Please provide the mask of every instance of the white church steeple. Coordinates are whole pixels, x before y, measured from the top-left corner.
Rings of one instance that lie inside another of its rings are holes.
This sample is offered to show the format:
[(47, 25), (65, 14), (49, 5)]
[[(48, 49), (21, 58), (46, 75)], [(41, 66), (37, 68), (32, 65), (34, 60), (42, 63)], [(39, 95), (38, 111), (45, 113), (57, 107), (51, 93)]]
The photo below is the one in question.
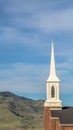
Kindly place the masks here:
[(51, 109), (61, 109), (62, 107), (62, 103), (59, 98), (59, 87), (60, 81), (56, 74), (55, 62), (54, 53), (54, 46), (52, 41), (51, 57), (50, 70), (50, 74), (46, 82), (47, 88), (47, 100), (45, 102), (45, 106), (51, 107), (49, 108)]

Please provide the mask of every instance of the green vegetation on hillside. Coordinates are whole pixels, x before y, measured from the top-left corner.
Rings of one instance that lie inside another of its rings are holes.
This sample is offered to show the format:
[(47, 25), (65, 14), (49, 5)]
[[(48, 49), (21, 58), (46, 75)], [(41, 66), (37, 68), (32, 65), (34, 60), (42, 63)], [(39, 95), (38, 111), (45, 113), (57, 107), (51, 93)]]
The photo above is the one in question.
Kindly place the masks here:
[(35, 101), (31, 99), (26, 99), (28, 98), (21, 97), (9, 92), (0, 92), (0, 126), (1, 130), (2, 128), (6, 130), (6, 128), (24, 128), (26, 130), (43, 130), (43, 108), (44, 102), (43, 100), (39, 100)]

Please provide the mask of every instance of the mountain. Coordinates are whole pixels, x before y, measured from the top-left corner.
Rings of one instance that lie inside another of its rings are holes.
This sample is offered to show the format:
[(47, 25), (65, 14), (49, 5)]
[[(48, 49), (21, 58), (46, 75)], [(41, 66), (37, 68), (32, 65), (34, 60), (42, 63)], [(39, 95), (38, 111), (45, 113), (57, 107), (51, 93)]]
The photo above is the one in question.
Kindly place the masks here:
[(19, 129), (23, 128), (27, 130), (28, 129), (33, 129), (37, 130), (35, 129), (39, 130), (43, 129), (43, 116), (44, 106), (43, 108), (44, 104), (44, 100), (34, 100), (18, 96), (10, 92), (0, 92), (0, 126), (1, 130), (2, 130), (2, 128), (6, 130), (6, 128), (21, 128)]

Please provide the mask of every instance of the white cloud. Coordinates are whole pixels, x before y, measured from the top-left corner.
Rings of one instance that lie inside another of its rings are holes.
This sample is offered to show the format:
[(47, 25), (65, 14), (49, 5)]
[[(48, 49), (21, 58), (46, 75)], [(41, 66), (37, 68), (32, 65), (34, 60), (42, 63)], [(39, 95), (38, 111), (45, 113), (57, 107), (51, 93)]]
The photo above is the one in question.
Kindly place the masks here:
[(39, 15), (38, 13), (37, 17), (36, 15), (37, 19), (38, 26), (42, 31), (49, 32), (51, 33), (52, 32), (56, 33), (54, 32), (61, 31), (71, 31), (69, 30), (73, 31), (73, 16), (72, 18), (73, 14), (73, 10), (71, 9), (67, 9), (65, 10), (56, 10), (55, 12), (55, 10), (51, 12), (50, 10), (48, 13), (48, 11)]
[[(39, 65), (41, 66), (35, 65), (30, 65), (18, 64), (14, 64), (10, 66), (13, 66), (9, 68), (11, 69), (3, 69), (5, 70), (0, 69), (0, 90), (4, 90), (15, 91), (20, 92), (31, 93), (35, 93), (33, 92), (38, 93), (41, 91), (41, 93), (44, 93), (45, 88), (44, 83), (45, 85), (45, 79), (46, 73), (45, 75), (46, 71), (44, 71), (45, 68), (43, 68), (47, 66)], [(43, 73), (42, 71), (43, 70)]]
[[(65, 1), (60, 2), (56, 1), (58, 2), (54, 1), (53, 2), (47, 1), (47, 4), (44, 4), (42, 1), (41, 5), (39, 5), (39, 1), (35, 1), (35, 2), (33, 1), (29, 2), (31, 1), (26, 2), (26, 1), (15, 1), (11, 2), (11, 4), (9, 4), (8, 3), (7, 8), (5, 8), (5, 10), (8, 16), (7, 18), (9, 26), (12, 27), (14, 28), (12, 29), (17, 29), (21, 34), (22, 36), (22, 32), (19, 31), (24, 28), (24, 31), (29, 28), (29, 30), (30, 28), (32, 33), (32, 29), (34, 29), (43, 32), (41, 31), (49, 33), (53, 32), (54, 33), (58, 31), (69, 31), (69, 30), (73, 31), (73, 10), (69, 8), (65, 8), (61, 10), (60, 8), (56, 9), (56, 6), (60, 6), (60, 4), (67, 2)], [(36, 31), (35, 32), (36, 34)], [(29, 38), (29, 35), (28, 36)]]
[[(49, 65), (33, 65), (29, 64), (25, 65), (25, 64), (18, 63), (16, 64), (8, 65), (10, 66), (9, 68), (1, 69), (0, 70), (0, 91), (10, 91), (15, 92), (28, 93), (32, 94), (30, 93), (40, 93), (41, 91), (41, 94), (45, 94), (46, 88), (46, 81), (49, 75)], [(73, 76), (71, 75), (70, 74), (72, 70), (70, 70), (70, 66), (67, 66), (67, 64), (61, 64), (59, 67), (56, 63), (57, 69), (57, 74), (61, 81), (61, 93), (68, 93), (66, 92), (72, 93), (73, 88), (72, 88), (71, 84), (73, 84), (73, 79), (72, 81)], [(67, 76), (68, 74), (69, 72), (69, 76)], [(70, 89), (71, 91), (68, 90)]]
[[(19, 42), (21, 45), (22, 43), (24, 44), (35, 47), (42, 46), (40, 45), (44, 46), (45, 38), (45, 32), (50, 38), (50, 34), (53, 33), (53, 34), (56, 33), (63, 31), (73, 31), (73, 10), (67, 7), (66, 9), (66, 7), (62, 9), (58, 8), (61, 5), (65, 4), (66, 1), (47, 1), (45, 4), (44, 1), (36, 1), (31, 0), (31, 3), (29, 0), (27, 1), (22, 1), (18, 0), (18, 3), (16, 0), (11, 2), (8, 0), (8, 4), (6, 4), (5, 9), (3, 7), (2, 10), (6, 15), (4, 15), (8, 17), (4, 17), (3, 21), (1, 21), (5, 24), (0, 24), (1, 25), (0, 29), (2, 33), (0, 35), (2, 39), (5, 39), (6, 43), (12, 43), (15, 41), (15, 43)], [(13, 39), (13, 42), (10, 42), (10, 40), (12, 41)], [(45, 43), (46, 47), (47, 45), (47, 43)], [(43, 41), (44, 39), (44, 43)], [(42, 4), (39, 4), (40, 3)], [(9, 39), (9, 42), (8, 41)]]

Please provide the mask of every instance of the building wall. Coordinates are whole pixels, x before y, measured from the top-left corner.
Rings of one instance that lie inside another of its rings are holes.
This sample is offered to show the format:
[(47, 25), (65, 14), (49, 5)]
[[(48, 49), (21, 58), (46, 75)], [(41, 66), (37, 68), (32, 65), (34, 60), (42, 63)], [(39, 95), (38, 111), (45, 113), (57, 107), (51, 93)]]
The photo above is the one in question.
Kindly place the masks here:
[(61, 130), (73, 130), (73, 126), (61, 126)]
[(51, 117), (50, 108), (48, 107), (44, 107), (44, 126), (45, 130), (52, 130), (52, 122)]
[(51, 118), (51, 114), (50, 107), (44, 107), (44, 130), (73, 130), (73, 126), (62, 126), (60, 123), (60, 122), (59, 118)]
[(60, 123), (59, 119), (52, 119), (52, 130), (61, 130)]
[(44, 126), (45, 130), (61, 130), (59, 118), (56, 119), (52, 119), (51, 116), (50, 107), (44, 107)]

